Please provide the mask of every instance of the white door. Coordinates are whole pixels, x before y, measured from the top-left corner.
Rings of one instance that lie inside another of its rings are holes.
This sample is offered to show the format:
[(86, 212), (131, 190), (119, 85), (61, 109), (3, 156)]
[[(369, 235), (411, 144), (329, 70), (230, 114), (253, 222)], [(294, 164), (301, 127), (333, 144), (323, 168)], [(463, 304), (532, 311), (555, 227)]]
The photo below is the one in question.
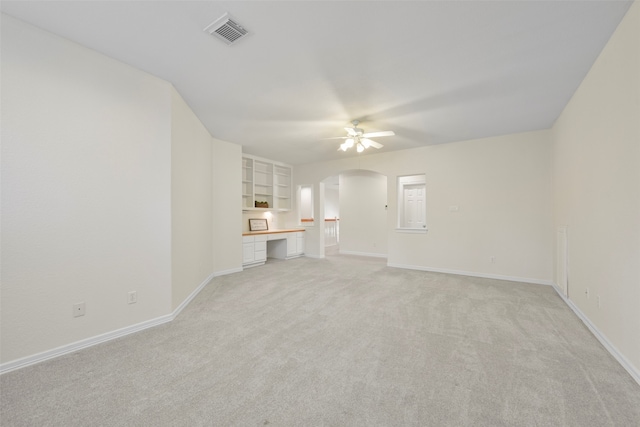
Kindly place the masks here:
[(414, 185), (405, 185), (403, 198), (404, 202), (404, 214), (405, 222), (404, 226), (408, 228), (425, 228), (425, 211), (424, 207), (425, 203), (425, 188), (424, 184), (416, 184)]

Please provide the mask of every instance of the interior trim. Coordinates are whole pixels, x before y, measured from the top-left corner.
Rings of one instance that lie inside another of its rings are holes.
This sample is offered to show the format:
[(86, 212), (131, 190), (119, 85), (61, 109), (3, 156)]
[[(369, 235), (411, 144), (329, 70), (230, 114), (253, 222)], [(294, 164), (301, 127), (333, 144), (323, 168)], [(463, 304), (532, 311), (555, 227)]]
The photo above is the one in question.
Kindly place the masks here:
[(537, 279), (514, 276), (509, 276), (494, 274), (481, 273), (466, 271), (419, 266), (400, 264), (392, 263), (388, 263), (387, 266), (397, 268), (435, 272), (459, 275), (475, 277), (486, 278), (510, 281), (546, 285), (552, 286), (552, 282), (549, 280)]
[(617, 349), (596, 326), (592, 324), (588, 317), (568, 298), (564, 296), (559, 287), (554, 282), (552, 286), (556, 292), (563, 300), (582, 321), (590, 331), (613, 357), (617, 360), (620, 364), (631, 376), (640, 386), (640, 373)]
[(180, 313), (214, 277), (220, 276), (242, 271), (242, 268), (234, 268), (213, 273), (204, 280), (174, 311), (169, 314), (92, 337), (78, 341), (36, 354), (0, 364), (0, 375), (9, 372), (62, 356), (83, 349), (112, 340), (169, 322), (173, 321)]
[(344, 255), (352, 255), (369, 257), (382, 258), (387, 258), (387, 254), (371, 253), (362, 252), (354, 251), (347, 251), (339, 250), (339, 254)]

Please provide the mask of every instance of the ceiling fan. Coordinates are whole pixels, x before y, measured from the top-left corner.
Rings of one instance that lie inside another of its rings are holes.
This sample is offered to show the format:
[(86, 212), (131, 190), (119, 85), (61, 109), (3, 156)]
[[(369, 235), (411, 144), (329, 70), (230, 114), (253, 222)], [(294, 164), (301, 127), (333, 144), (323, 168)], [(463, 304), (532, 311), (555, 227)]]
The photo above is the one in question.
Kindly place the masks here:
[(392, 136), (396, 134), (392, 131), (383, 131), (367, 133), (364, 133), (363, 129), (357, 127), (360, 121), (356, 120), (352, 120), (353, 128), (346, 127), (345, 129), (349, 135), (342, 137), (327, 138), (330, 139), (343, 139), (346, 141), (341, 144), (338, 150), (346, 151), (355, 145), (358, 153), (363, 152), (366, 148), (373, 147), (377, 149), (383, 147), (383, 145), (370, 139), (372, 137)]

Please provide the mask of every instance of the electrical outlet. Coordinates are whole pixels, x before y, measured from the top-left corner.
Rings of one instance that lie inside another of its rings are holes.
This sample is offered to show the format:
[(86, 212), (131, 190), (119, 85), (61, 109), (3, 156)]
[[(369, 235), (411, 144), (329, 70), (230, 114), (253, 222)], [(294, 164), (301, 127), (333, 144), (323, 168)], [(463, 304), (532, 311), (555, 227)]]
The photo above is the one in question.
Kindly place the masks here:
[(137, 293), (136, 291), (132, 291), (128, 293), (128, 295), (127, 300), (128, 304), (133, 304), (137, 302)]
[(85, 314), (85, 304), (86, 303), (82, 302), (73, 305), (73, 317), (77, 317), (84, 316)]
[(585, 293), (586, 298), (589, 299), (589, 288), (586, 288)]
[(490, 262), (493, 263), (495, 263), (495, 256), (491, 256), (490, 258)]
[(601, 306), (601, 302), (600, 295), (597, 295), (597, 307), (600, 308)]

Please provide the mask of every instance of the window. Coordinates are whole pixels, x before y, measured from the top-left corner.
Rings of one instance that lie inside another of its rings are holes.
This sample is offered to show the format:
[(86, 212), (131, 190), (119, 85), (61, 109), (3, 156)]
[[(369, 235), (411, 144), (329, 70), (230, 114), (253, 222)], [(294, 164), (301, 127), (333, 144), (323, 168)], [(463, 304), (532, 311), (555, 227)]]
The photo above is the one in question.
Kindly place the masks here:
[(426, 205), (425, 174), (415, 175), (398, 177), (398, 230), (422, 231), (426, 231)]

